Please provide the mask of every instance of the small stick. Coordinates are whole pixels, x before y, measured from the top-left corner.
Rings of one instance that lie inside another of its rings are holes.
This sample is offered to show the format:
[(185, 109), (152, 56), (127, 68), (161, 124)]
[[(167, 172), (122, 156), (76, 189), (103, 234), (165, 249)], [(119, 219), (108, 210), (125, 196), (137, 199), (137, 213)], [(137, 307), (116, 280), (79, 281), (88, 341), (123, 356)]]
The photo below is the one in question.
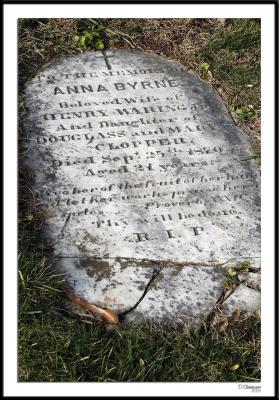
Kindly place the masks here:
[(96, 313), (101, 314), (105, 322), (110, 325), (115, 324), (119, 324), (119, 319), (117, 315), (113, 312), (107, 309), (103, 309), (96, 306), (92, 304), (88, 303), (83, 299), (76, 296), (74, 293), (66, 291), (66, 293), (68, 297), (72, 302), (77, 304), (92, 312)]

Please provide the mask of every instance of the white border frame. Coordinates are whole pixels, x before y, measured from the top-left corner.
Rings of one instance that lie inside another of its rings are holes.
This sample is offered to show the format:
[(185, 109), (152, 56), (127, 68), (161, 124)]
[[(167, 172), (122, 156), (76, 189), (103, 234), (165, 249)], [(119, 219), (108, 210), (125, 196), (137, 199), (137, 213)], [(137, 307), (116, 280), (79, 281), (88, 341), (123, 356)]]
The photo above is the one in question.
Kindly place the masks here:
[[(4, 11), (4, 300), (4, 396), (11, 396), (91, 396), (126, 396), (135, 394), (143, 396), (227, 396), (274, 396), (274, 331), (275, 327), (274, 314), (274, 239), (274, 170), (274, 67), (275, 63), (274, 46), (275, 29), (274, 22), (274, 4), (264, 4), (184, 4), (101, 4), (92, 5), (76, 4), (4, 4)], [(262, 262), (263, 268), (262, 283), (262, 372), (261, 393), (253, 393), (249, 390), (240, 389), (238, 383), (117, 383), (113, 384), (99, 383), (25, 383), (17, 382), (17, 214), (17, 62), (17, 18), (87, 18), (91, 13), (94, 17), (113, 18), (119, 17), (132, 18), (237, 18), (262, 18), (262, 24)]]

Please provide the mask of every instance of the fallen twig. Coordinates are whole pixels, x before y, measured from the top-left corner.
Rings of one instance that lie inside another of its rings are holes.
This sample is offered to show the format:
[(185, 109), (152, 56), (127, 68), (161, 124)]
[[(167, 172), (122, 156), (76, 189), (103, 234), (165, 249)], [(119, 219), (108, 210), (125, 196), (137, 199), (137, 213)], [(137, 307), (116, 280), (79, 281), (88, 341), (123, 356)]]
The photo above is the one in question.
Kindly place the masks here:
[(107, 309), (103, 309), (96, 306), (92, 304), (88, 303), (83, 299), (79, 297), (77, 297), (74, 293), (66, 291), (66, 293), (68, 297), (73, 303), (77, 304), (94, 313), (101, 314), (104, 321), (104, 322), (110, 325), (117, 324), (119, 324), (119, 319), (117, 315), (113, 312)]

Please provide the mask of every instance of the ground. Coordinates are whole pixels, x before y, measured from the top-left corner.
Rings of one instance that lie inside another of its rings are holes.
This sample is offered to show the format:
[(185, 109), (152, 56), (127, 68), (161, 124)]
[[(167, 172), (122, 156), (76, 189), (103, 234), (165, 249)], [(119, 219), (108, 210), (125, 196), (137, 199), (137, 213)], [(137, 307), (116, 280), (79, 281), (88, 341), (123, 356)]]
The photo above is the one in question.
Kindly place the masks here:
[[(214, 315), (201, 329), (190, 329), (186, 324), (178, 326), (145, 324), (135, 327), (131, 326), (119, 327), (109, 330), (87, 318), (76, 318), (65, 308), (62, 276), (53, 271), (48, 258), (49, 247), (40, 236), (40, 228), (43, 221), (43, 213), (37, 209), (30, 182), (32, 178), (27, 171), (19, 168), (19, 193), (20, 208), (19, 219), (19, 364), (18, 375), (20, 381), (150, 381), (204, 382), (235, 381), (260, 381), (260, 315), (246, 318), (236, 315), (232, 319), (218, 320), (218, 315)], [(236, 121), (251, 137), (255, 145), (255, 157), (260, 157), (260, 21), (255, 19), (226, 19), (225, 24), (215, 19), (105, 19), (27, 19), (19, 21), (19, 151), (20, 161), (24, 156), (24, 144), (25, 134), (21, 122), (25, 114), (21, 90), (24, 82), (34, 75), (39, 68), (54, 59), (86, 50), (108, 48), (135, 48), (158, 53), (177, 60), (196, 73), (203, 79), (211, 82), (221, 93)]]

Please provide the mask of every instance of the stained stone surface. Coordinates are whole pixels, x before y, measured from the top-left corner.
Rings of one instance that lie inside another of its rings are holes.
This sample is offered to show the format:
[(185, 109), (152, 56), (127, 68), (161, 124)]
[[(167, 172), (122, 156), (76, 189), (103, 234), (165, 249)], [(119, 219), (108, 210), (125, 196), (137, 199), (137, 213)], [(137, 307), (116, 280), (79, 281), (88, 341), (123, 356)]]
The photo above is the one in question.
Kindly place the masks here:
[(121, 259), (109, 260), (100, 260), (85, 258), (75, 259), (77, 258), (62, 258), (57, 262), (57, 266), (63, 271), (66, 271), (66, 276), (69, 286), (75, 291), (76, 295), (85, 298), (88, 302), (103, 308), (111, 309), (116, 312), (121, 313), (130, 310), (137, 302), (141, 298), (148, 283), (159, 270), (159, 266), (152, 263), (133, 260), (126, 261)]
[(26, 164), (33, 174), (33, 189), (37, 196), (37, 202), (46, 217), (42, 235), (52, 244), (58, 267), (66, 274), (70, 288), (89, 302), (121, 312), (131, 308), (143, 297), (137, 307), (128, 315), (131, 319), (143, 312), (147, 318), (176, 318), (184, 313), (196, 321), (202, 319), (219, 296), (224, 276), (219, 267), (227, 262), (247, 260), (255, 267), (260, 267), (260, 172), (255, 163), (249, 137), (235, 126), (221, 99), (211, 86), (185, 70), (180, 64), (150, 53), (117, 50), (97, 52), (88, 52), (56, 61), (46, 66), (25, 86), (25, 102), (28, 112), (24, 126), (29, 135)]
[(146, 295), (137, 307), (127, 316), (130, 321), (140, 319), (138, 320), (146, 319), (147, 315), (155, 321), (160, 321), (162, 315), (165, 315), (165, 320), (174, 320), (183, 322), (187, 321), (194, 324), (198, 321), (205, 319), (215, 304), (222, 292), (223, 288), (224, 275), (218, 268), (210, 267), (201, 268), (189, 266), (187, 267), (175, 267), (170, 265), (165, 267), (161, 272), (160, 277), (151, 284), (149, 290)]
[(237, 309), (242, 310), (243, 314), (250, 315), (254, 312), (260, 309), (261, 301), (261, 296), (260, 291), (254, 289), (247, 286), (243, 284), (238, 285), (235, 290), (235, 291), (231, 294), (223, 305), (222, 312), (227, 315), (232, 315)]
[(261, 275), (258, 273), (251, 273), (247, 272), (245, 273), (239, 273), (238, 276), (239, 281), (243, 283), (247, 286), (254, 289), (261, 290)]

